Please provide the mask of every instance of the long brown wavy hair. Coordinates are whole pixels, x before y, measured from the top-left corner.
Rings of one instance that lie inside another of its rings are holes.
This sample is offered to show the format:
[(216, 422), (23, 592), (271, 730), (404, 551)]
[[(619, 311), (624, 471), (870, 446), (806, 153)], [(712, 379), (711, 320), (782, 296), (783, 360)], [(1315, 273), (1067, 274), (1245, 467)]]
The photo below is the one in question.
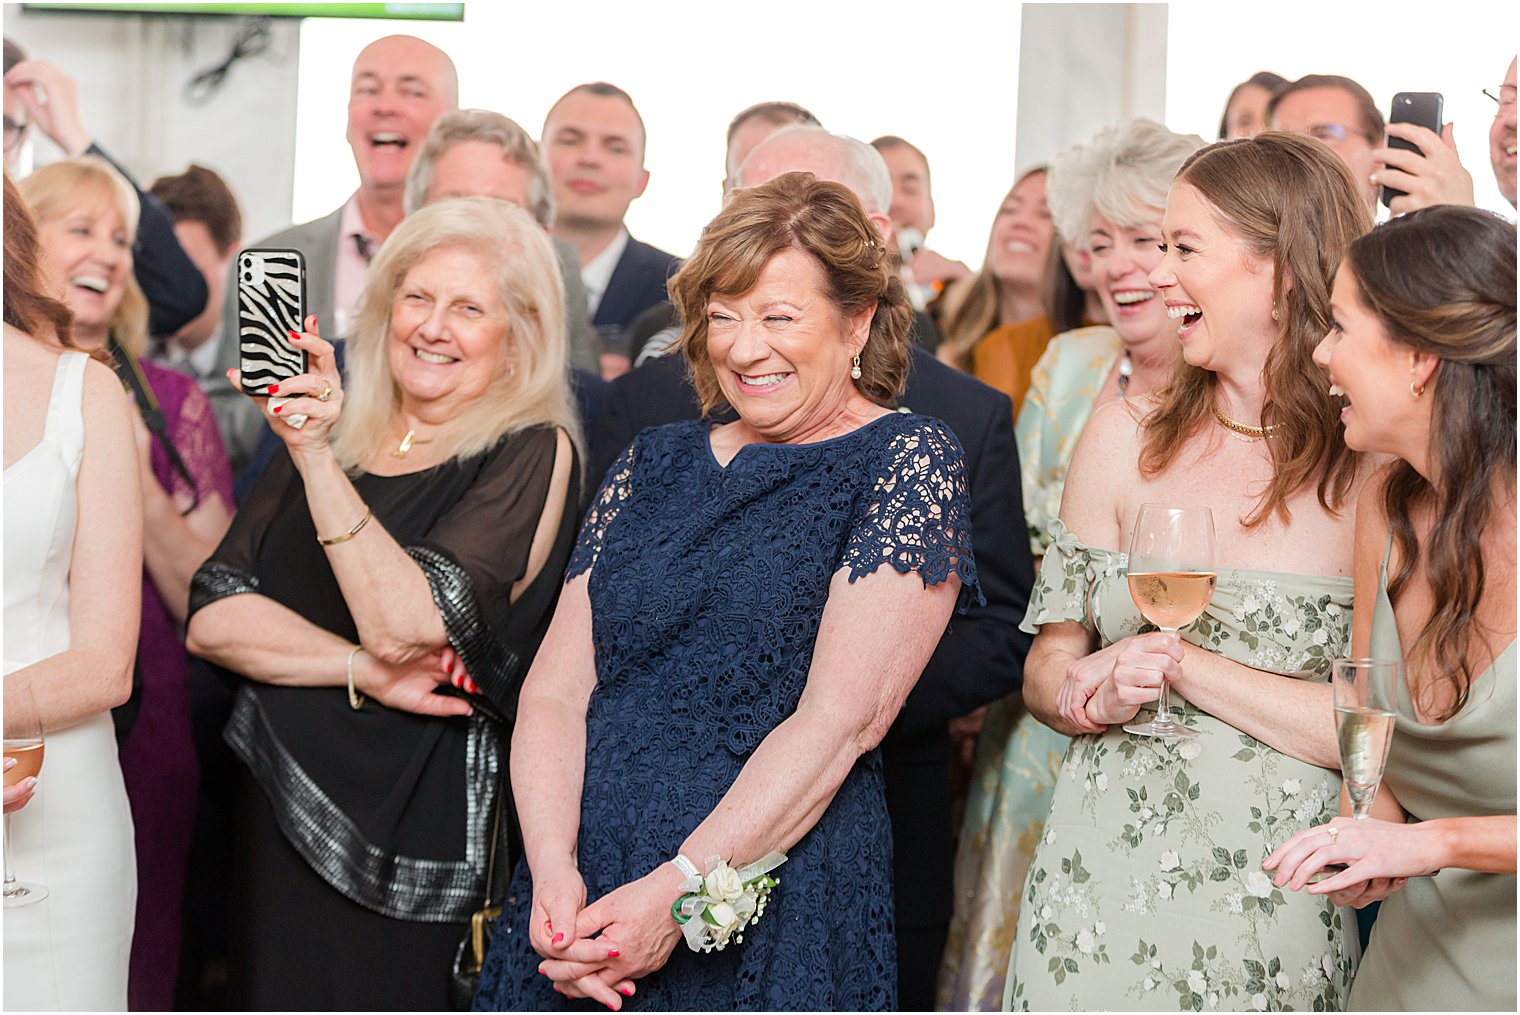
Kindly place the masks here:
[[(1439, 485), (1432, 485), (1406, 461), (1396, 462), (1383, 490), (1383, 505), (1401, 562), (1387, 584), (1391, 602), (1405, 593), (1422, 553), (1436, 608), (1405, 654), (1407, 673), (1434, 675), (1419, 693), (1432, 698), (1443, 681), (1456, 693), (1452, 703), (1439, 717), (1443, 721), (1457, 714), (1466, 702), (1473, 675), (1468, 658), (1476, 617), (1487, 579), (1481, 540), (1494, 516), (1494, 484), (1505, 483), (1513, 494), (1516, 477), (1516, 227), (1490, 213), (1467, 207), (1435, 206), (1393, 220), (1351, 244), (1344, 263), (1362, 304), (1377, 315), (1390, 341), (1434, 356), (1440, 360), (1425, 393), (1432, 399), (1430, 453), (1439, 470)], [(1425, 547), (1420, 546), (1411, 518), (1419, 509), (1427, 509), (1435, 520)]]
[[(5, 323), (45, 343), (53, 336), (65, 348), (78, 348), (72, 337), (73, 313), (63, 302), (47, 294), (41, 270), (42, 251), (36, 221), (7, 171), (4, 175), (4, 191), (3, 318)], [(109, 358), (102, 349), (93, 354), (107, 363)]]
[[(1318, 500), (1325, 511), (1338, 511), (1349, 495), (1357, 470), (1357, 457), (1345, 444), (1335, 405), (1324, 395), (1324, 374), (1312, 361), (1313, 350), (1330, 327), (1330, 292), (1334, 272), (1348, 244), (1371, 228), (1373, 222), (1360, 190), (1341, 158), (1320, 141), (1284, 132), (1265, 132), (1253, 138), (1212, 144), (1189, 156), (1175, 179), (1196, 189), (1255, 254), (1273, 260), (1273, 298), (1279, 314), (1278, 331), (1262, 372), (1266, 394), (1261, 421), (1278, 429), (1266, 446), (1273, 460), (1273, 476), (1254, 510), (1243, 521), (1247, 528), (1259, 526), (1274, 514), (1289, 522), (1288, 500), (1297, 492), (1317, 483)], [(1160, 473), (1172, 462), (1187, 439), (1213, 422), (1218, 377), (1212, 372), (1179, 360), (1170, 382), (1158, 394), (1158, 404), (1148, 416), (1139, 467), (1145, 475)]]

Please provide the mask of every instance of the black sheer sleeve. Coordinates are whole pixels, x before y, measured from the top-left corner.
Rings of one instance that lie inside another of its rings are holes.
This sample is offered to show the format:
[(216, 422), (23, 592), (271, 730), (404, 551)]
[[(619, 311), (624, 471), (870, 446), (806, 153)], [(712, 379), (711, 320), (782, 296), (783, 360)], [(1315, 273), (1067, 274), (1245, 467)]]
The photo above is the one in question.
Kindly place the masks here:
[[(513, 715), (517, 690), (530, 648), (522, 643), (542, 618), (515, 616), (510, 596), (513, 585), (526, 576), (532, 543), (544, 512), (555, 463), (558, 430), (539, 428), (513, 436), (487, 456), (469, 489), (423, 538), (405, 547), (427, 578), (451, 644), (481, 690), (506, 717)], [(578, 500), (577, 463), (571, 458), (572, 482), (564, 511), (572, 513)], [(565, 558), (562, 552), (551, 553), (546, 570)], [(557, 573), (548, 578), (553, 585), (559, 581)]]
[(299, 479), (287, 452), (282, 447), (276, 453), (256, 484), (238, 509), (228, 531), (214, 553), (198, 570), (192, 579), (186, 621), (207, 604), (228, 596), (261, 591), (255, 563), (260, 545), (276, 512), (292, 497), (305, 497)]

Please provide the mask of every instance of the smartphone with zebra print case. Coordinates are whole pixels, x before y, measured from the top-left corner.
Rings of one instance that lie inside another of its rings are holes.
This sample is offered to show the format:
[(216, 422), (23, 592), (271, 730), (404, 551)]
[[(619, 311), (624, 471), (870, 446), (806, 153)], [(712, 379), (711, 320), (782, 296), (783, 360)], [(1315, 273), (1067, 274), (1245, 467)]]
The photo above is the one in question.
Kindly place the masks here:
[(308, 371), (307, 354), (295, 348), (289, 339), (289, 331), (301, 331), (306, 312), (305, 263), (301, 251), (292, 249), (250, 248), (241, 251), (237, 258), (239, 362), (242, 388), (249, 395), (267, 396), (269, 385)]

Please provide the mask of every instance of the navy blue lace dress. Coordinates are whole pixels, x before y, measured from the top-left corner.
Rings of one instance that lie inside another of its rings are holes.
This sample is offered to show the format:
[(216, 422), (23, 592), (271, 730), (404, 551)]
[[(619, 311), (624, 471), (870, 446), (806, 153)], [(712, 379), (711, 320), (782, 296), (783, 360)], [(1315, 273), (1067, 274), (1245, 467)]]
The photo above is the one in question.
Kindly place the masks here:
[[(887, 564), (933, 585), (956, 573), (963, 583), (959, 609), (980, 596), (972, 554), (965, 469), (959, 444), (946, 426), (931, 418), (894, 412), (841, 437), (808, 445), (749, 445), (724, 468), (712, 456), (706, 422), (692, 421), (644, 431), (611, 469), (589, 512), (566, 574), (571, 578), (588, 569), (597, 680), (590, 702), (578, 856), (590, 901), (644, 875), (678, 852), (682, 841), (716, 806), (762, 738), (794, 712), (804, 687), (831, 579), (842, 568), (853, 582)], [(873, 750), (854, 767), (818, 824), (791, 849), (763, 919), (723, 951), (698, 955), (679, 942), (666, 967), (639, 981), (632, 1010), (888, 1010), (896, 1000), (890, 837), (878, 753)], [(532, 900), (531, 873), (519, 862), (481, 980), (476, 1010), (540, 1010), (595, 1006), (594, 1001), (567, 1002), (538, 971), (526, 928)]]

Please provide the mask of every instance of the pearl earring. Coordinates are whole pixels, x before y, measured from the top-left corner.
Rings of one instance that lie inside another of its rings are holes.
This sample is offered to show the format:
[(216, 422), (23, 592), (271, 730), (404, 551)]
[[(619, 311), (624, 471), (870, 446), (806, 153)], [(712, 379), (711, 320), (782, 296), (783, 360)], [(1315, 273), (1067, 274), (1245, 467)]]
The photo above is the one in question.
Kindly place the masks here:
[(853, 358), (853, 365), (850, 373), (852, 380), (860, 380), (862, 376), (861, 361), (860, 356), (857, 352)]

